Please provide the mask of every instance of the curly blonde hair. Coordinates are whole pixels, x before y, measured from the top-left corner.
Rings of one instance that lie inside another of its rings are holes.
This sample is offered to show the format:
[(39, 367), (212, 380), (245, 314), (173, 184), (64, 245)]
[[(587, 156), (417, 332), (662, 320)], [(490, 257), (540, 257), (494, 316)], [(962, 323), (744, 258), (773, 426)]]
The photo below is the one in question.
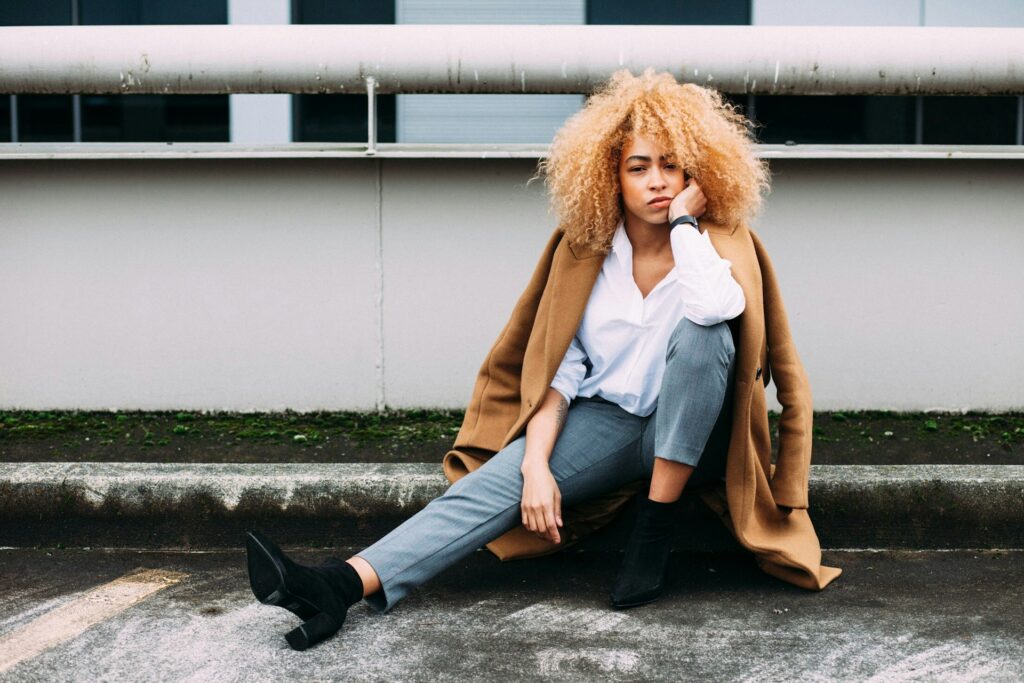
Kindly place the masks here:
[(768, 163), (756, 156), (753, 124), (716, 90), (689, 83), (679, 84), (671, 74), (648, 67), (639, 78), (626, 69), (619, 69), (589, 97), (584, 107), (568, 119), (550, 143), (547, 158), (541, 160), (530, 182), (545, 175), (552, 208), (570, 244), (592, 246), (607, 254), (615, 229), (623, 215), (618, 169), (622, 148), (634, 134), (655, 139), (698, 182), (708, 201), (702, 218), (727, 227), (755, 217), (762, 209), (762, 194), (770, 191)]

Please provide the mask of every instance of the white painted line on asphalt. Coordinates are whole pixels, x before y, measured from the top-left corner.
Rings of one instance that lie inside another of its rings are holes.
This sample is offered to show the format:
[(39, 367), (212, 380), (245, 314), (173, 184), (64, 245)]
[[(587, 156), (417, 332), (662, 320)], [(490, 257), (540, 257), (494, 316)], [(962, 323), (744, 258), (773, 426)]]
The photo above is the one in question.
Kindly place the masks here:
[(0, 675), (20, 663), (78, 635), (90, 627), (111, 617), (153, 594), (184, 579), (189, 575), (178, 572), (150, 569), (140, 569), (108, 583), (96, 587), (67, 603), (51, 610), (12, 632), (0, 636)]

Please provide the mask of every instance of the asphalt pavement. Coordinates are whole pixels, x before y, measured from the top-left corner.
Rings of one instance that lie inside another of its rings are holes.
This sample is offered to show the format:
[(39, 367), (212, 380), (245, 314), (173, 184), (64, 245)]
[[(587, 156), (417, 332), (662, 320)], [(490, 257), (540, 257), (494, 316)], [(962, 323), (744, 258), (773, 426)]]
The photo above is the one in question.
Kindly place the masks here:
[[(418, 588), (386, 615), (361, 602), (352, 608), (341, 632), (304, 653), (291, 650), (282, 635), (300, 622), (291, 612), (257, 603), (248, 588), (241, 538), (238, 548), (190, 552), (119, 549), (0, 548), (0, 681), (195, 681), (342, 680), (346, 681), (691, 680), (732, 681), (1021, 681), (1024, 658), (1024, 550), (893, 551), (825, 551), (823, 561), (845, 572), (821, 593), (803, 590), (763, 574), (746, 553), (672, 553), (669, 587), (658, 602), (624, 611), (610, 609), (607, 596), (621, 553), (569, 551), (546, 557), (502, 563), (482, 549)], [(345, 552), (295, 549), (291, 555), (313, 564)]]

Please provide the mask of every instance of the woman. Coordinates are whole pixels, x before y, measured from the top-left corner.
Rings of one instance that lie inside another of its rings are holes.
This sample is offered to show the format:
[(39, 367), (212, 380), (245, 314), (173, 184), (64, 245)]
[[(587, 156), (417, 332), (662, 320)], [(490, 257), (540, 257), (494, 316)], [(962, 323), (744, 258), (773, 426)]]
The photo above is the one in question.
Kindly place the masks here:
[(731, 326), (745, 309), (744, 292), (696, 219), (703, 217), (720, 225), (741, 223), (756, 214), (769, 183), (767, 164), (757, 158), (748, 121), (714, 90), (676, 82), (672, 75), (647, 69), (640, 78), (620, 69), (558, 132), (536, 175), (546, 174), (552, 202), (567, 243), (597, 248), (604, 256), (575, 335), (523, 432), (382, 539), (344, 561), (333, 558), (318, 568), (296, 564), (259, 531), (246, 535), (250, 586), (260, 602), (287, 608), (306, 622), (285, 636), (292, 648), (302, 650), (335, 633), (342, 626), (348, 607), (364, 598), (377, 612), (387, 612), (411, 589), (518, 525), (555, 545), (561, 542), (562, 507), (589, 500), (637, 480), (650, 480), (610, 596), (613, 608), (633, 607), (655, 600), (661, 592), (670, 546), (673, 515), (683, 490), (724, 480), (729, 443), (737, 352)]

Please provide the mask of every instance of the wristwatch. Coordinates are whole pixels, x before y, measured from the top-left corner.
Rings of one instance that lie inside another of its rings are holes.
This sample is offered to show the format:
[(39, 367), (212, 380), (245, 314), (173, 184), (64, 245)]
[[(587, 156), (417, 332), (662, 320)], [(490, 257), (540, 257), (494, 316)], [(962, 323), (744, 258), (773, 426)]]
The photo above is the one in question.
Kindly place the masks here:
[(681, 215), (673, 220), (670, 226), (670, 230), (682, 223), (688, 223), (692, 225), (694, 229), (700, 232), (700, 230), (697, 219), (691, 215)]

